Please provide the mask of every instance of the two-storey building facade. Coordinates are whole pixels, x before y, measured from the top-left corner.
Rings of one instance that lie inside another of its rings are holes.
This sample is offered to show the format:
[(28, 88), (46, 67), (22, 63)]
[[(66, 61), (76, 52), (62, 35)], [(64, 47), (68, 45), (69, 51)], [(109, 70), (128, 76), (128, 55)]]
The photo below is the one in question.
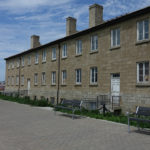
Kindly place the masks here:
[(63, 98), (70, 99), (74, 99), (93, 98), (101, 94), (113, 96), (121, 96), (121, 105), (123, 110), (127, 110), (134, 109), (136, 106), (141, 105), (145, 106), (150, 105), (150, 48), (150, 7), (149, 7), (121, 16), (108, 21), (103, 21), (103, 7), (97, 4), (95, 4), (89, 7), (89, 28), (80, 32), (76, 31), (76, 19), (71, 17), (66, 18), (66, 37), (53, 41), (44, 45), (40, 45), (39, 41), (39, 37), (35, 35), (31, 37), (31, 49), (7, 58), (6, 59), (6, 86), (5, 91), (10, 92), (18, 91), (19, 92), (27, 90), (27, 94), (32, 98), (40, 99), (42, 97), (46, 97), (44, 98), (59, 100)]

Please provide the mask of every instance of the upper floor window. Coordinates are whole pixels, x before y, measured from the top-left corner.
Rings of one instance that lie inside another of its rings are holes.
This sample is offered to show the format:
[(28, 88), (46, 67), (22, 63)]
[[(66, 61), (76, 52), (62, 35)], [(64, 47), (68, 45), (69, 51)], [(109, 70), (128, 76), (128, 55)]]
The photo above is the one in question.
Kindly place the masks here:
[(31, 56), (28, 56), (28, 65), (31, 65)]
[(76, 69), (76, 84), (81, 84), (81, 69)]
[(142, 21), (137, 22), (137, 39), (138, 41), (145, 40), (149, 39), (149, 20), (147, 19)]
[(56, 72), (54, 70), (52, 73), (52, 85), (55, 85), (56, 83)]
[(120, 45), (120, 29), (118, 28), (119, 29), (115, 29), (111, 30), (111, 47), (115, 47)]
[(94, 51), (98, 49), (98, 37), (99, 36), (95, 35), (91, 37), (91, 51)]
[(62, 73), (62, 84), (66, 84), (67, 74), (66, 70), (63, 70)]
[(149, 80), (149, 62), (139, 62), (141, 63), (137, 63), (137, 82), (148, 82)]
[(38, 74), (36, 72), (34, 75), (34, 84), (37, 85), (38, 83)]
[(38, 64), (38, 52), (36, 52), (35, 57), (35, 64)]
[(42, 72), (42, 84), (45, 84), (46, 82), (46, 76), (45, 72)]
[(98, 76), (97, 73), (98, 75), (97, 71), (97, 67), (92, 67), (90, 70), (90, 83), (92, 84), (96, 84), (98, 79)]
[(22, 55), (21, 60), (21, 65), (24, 66), (24, 57)]
[(12, 62), (12, 70), (14, 67), (14, 62)]
[(21, 78), (21, 85), (24, 85), (24, 75), (22, 75)]
[(52, 48), (52, 60), (56, 60), (56, 48)]
[(20, 65), (20, 59), (18, 59), (17, 62), (17, 67), (21, 66)]
[(81, 40), (77, 40), (76, 43), (76, 55), (78, 55), (82, 53), (82, 41)]
[(68, 57), (67, 56), (67, 44), (63, 44), (62, 51), (62, 58)]
[(43, 50), (42, 53), (42, 62), (45, 62), (46, 60), (46, 50)]

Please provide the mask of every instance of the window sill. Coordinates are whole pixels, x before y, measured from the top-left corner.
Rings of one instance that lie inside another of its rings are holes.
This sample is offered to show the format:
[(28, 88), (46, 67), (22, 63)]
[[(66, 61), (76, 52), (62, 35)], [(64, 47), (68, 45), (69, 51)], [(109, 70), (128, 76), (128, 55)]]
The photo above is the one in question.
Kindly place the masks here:
[(61, 84), (61, 86), (68, 86), (65, 84)]
[(150, 87), (150, 83), (138, 83), (137, 82), (136, 87)]
[(90, 83), (89, 87), (90, 86), (93, 87), (97, 87), (98, 85), (98, 83)]
[(38, 86), (38, 84), (34, 84), (34, 86)]
[(75, 57), (83, 56), (82, 55), (82, 54), (76, 54)]
[(46, 86), (46, 84), (44, 83), (42, 84), (40, 85), (42, 86)]
[(55, 59), (50, 60), (53, 62), (57, 60)]
[(20, 86), (25, 86), (23, 84)]
[(67, 59), (67, 55), (66, 57), (62, 57), (61, 59)]
[(75, 86), (82, 86), (82, 84), (80, 83), (76, 83)]
[(47, 62), (45, 61), (47, 60), (43, 61), (42, 60), (42, 64)]
[(143, 40), (137, 41), (135, 45), (140, 45), (145, 43), (149, 43), (150, 41), (150, 39), (145, 39), (147, 40)]
[(51, 84), (51, 86), (56, 86), (56, 84)]
[(32, 64), (28, 64), (29, 68), (31, 65)]
[(96, 50), (91, 50), (89, 53), (91, 54), (98, 53), (98, 52), (97, 48)]
[(120, 44), (119, 46), (115, 46), (110, 48), (111, 51), (114, 50), (120, 49), (121, 48)]
[(38, 65), (38, 63), (35, 63), (35, 65)]

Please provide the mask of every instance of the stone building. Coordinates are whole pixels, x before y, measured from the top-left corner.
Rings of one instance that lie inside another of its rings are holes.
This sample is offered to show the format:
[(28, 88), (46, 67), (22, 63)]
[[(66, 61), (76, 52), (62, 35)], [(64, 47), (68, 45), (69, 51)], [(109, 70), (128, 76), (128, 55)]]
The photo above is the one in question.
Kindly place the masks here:
[(5, 92), (19, 92), (20, 94), (26, 91), (29, 96), (34, 99), (35, 98), (39, 99), (42, 97), (57, 101), (63, 98), (70, 99), (74, 99), (95, 98), (99, 95), (121, 96), (121, 106), (123, 110), (135, 109), (135, 107), (139, 105), (146, 106), (150, 105), (150, 67), (149, 63), (150, 59), (150, 7), (145, 8), (131, 13), (120, 16), (111, 20), (105, 21), (103, 19), (103, 7), (97, 4), (95, 4), (89, 7), (89, 28), (82, 31), (76, 31), (76, 19), (71, 17), (66, 18), (66, 37), (41, 45), (39, 41), (39, 36), (35, 35), (31, 36), (31, 48), (16, 55), (5, 58), (6, 62), (6, 85)]

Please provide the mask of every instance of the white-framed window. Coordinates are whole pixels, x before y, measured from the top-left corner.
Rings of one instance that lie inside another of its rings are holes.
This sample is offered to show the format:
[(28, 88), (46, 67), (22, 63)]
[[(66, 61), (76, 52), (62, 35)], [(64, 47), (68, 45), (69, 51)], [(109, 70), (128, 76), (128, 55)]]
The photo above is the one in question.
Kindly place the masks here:
[(21, 59), (21, 65), (24, 66), (24, 56), (22, 56)]
[(12, 62), (12, 69), (14, 69), (14, 62)]
[(93, 84), (97, 84), (98, 76), (98, 72), (97, 67), (92, 67), (90, 70), (90, 83)]
[(111, 47), (121, 46), (120, 45), (120, 28), (115, 29), (111, 30)]
[(28, 65), (31, 65), (31, 56), (29, 54), (28, 59)]
[(20, 65), (20, 59), (18, 59), (17, 62), (17, 69)]
[(21, 85), (24, 85), (24, 75), (22, 75), (21, 78)]
[(56, 71), (53, 71), (52, 74), (52, 85), (55, 85), (56, 83)]
[(37, 85), (38, 83), (38, 73), (35, 73), (34, 76), (34, 84)]
[(56, 60), (56, 48), (54, 48), (56, 47), (52, 48), (52, 60)]
[(46, 73), (44, 72), (42, 72), (42, 84), (45, 84), (46, 82)]
[(14, 85), (14, 76), (12, 76), (11, 80), (11, 84)]
[(19, 85), (19, 76), (17, 74), (16, 79), (16, 85)]
[(67, 75), (67, 71), (65, 70), (63, 70), (62, 73), (62, 84), (66, 84)]
[(81, 80), (82, 76), (81, 69), (76, 69), (76, 84), (81, 84)]
[(147, 19), (137, 22), (137, 41), (140, 41), (149, 39), (149, 21), (150, 20)]
[(46, 62), (46, 50), (43, 50), (42, 53), (42, 62)]
[(96, 51), (98, 48), (98, 36), (97, 35), (93, 35), (92, 37), (91, 35), (91, 51)]
[(140, 83), (144, 83), (149, 82), (149, 62), (140, 62), (138, 63), (137, 64), (137, 82)]
[(82, 41), (81, 40), (77, 40), (76, 43), (76, 55), (80, 55), (82, 52)]
[(68, 57), (67, 56), (67, 44), (63, 44), (62, 51), (62, 58)]
[(35, 54), (35, 64), (38, 64), (38, 60), (39, 56), (37, 51)]

